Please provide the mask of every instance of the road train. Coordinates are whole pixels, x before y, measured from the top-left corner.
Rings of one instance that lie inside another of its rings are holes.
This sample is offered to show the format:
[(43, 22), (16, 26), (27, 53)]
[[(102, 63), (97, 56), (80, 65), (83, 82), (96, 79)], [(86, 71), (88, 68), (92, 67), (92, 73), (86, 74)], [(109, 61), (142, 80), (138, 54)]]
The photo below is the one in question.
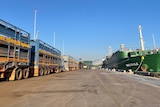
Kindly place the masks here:
[[(47, 75), (53, 72), (57, 72), (56, 73), (64, 71), (75, 70), (79, 69), (78, 64), (80, 63), (72, 57), (69, 56), (68, 59), (63, 60), (64, 57), (61, 55), (61, 51), (53, 47), (39, 39), (33, 40), (30, 39), (30, 33), (27, 32), (5, 21), (0, 19), (0, 78), (3, 78), (7, 80), (19, 80), (37, 76)], [(68, 68), (64, 68), (64, 64), (65, 62), (65, 66)]]
[(79, 69), (79, 62), (74, 58), (69, 55), (63, 55), (64, 65), (63, 63), (65, 70), (66, 71), (70, 71)]

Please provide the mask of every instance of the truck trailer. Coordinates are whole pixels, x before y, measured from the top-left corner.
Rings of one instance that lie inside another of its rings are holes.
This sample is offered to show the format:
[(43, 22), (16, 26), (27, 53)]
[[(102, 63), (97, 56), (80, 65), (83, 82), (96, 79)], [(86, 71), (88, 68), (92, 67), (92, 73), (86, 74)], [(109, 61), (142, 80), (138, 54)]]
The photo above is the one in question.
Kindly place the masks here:
[(30, 34), (27, 32), (15, 26), (0, 19), (0, 78), (2, 78), (8, 80), (16, 80), (25, 79), (29, 77), (46, 75), (51, 73), (52, 72), (56, 72), (64, 71), (63, 68), (62, 63), (61, 52), (57, 49), (40, 40), (36, 39), (37, 40), (30, 40)]
[(78, 60), (77, 60), (69, 55), (63, 55), (64, 64), (65, 70), (66, 71), (71, 71), (79, 69), (79, 64)]
[(37, 39), (38, 40), (32, 40), (30, 41), (31, 47), (31, 59), (30, 63), (31, 71), (34, 77), (35, 76), (40, 76), (49, 74), (53, 72), (57, 72), (56, 73), (63, 71), (62, 66), (61, 52), (57, 49), (49, 45), (42, 41)]
[(30, 34), (27, 32), (15, 26), (4, 21), (0, 19), (0, 78), (5, 78), (9, 80), (13, 80), (17, 79), (18, 80), (24, 78), (28, 78), (29, 76), (29, 72), (30, 54)]

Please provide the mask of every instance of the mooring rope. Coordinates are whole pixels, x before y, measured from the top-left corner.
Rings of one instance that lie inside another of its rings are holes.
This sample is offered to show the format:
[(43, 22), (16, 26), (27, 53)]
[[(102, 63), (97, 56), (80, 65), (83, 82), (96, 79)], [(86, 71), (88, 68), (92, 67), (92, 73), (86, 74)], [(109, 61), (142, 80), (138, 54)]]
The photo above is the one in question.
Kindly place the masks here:
[(139, 71), (138, 70), (141, 66), (144, 59), (144, 56), (141, 56), (141, 61), (139, 65), (135, 71)]

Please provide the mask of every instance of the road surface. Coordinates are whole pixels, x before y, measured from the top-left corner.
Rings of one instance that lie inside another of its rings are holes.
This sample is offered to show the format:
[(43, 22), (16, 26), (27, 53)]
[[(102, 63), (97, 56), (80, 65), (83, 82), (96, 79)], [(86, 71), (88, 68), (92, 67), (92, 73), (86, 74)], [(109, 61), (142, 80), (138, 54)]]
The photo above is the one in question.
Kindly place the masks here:
[(160, 79), (150, 78), (151, 77), (138, 76), (130, 74), (126, 74), (118, 72), (107, 71), (103, 70), (78, 70), (76, 71), (64, 72), (56, 74), (53, 74), (45, 76), (37, 77), (16, 81), (4, 81), (0, 82), (0, 106), (3, 107), (160, 107)]

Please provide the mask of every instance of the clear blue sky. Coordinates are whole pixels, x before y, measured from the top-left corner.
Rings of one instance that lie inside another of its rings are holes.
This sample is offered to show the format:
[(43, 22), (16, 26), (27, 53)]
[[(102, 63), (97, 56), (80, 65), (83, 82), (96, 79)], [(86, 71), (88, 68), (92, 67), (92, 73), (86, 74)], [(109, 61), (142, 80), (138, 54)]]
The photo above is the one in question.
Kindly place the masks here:
[(153, 48), (152, 32), (156, 40), (157, 47), (160, 47), (160, 0), (1, 0), (0, 18), (27, 31), (31, 34), (31, 39), (33, 39), (33, 30), (34, 14), (34, 10), (37, 9), (37, 29), (39, 32), (39, 36), (38, 38), (53, 46), (54, 38), (54, 31), (56, 35), (56, 48), (62, 51), (63, 43), (64, 39), (64, 54), (71, 55), (77, 59), (82, 58), (82, 60), (93, 60), (104, 57), (106, 56), (108, 47), (111, 46), (114, 51), (118, 50), (121, 43), (125, 44), (125, 47), (139, 48), (139, 36), (138, 25), (141, 25), (146, 48)]

